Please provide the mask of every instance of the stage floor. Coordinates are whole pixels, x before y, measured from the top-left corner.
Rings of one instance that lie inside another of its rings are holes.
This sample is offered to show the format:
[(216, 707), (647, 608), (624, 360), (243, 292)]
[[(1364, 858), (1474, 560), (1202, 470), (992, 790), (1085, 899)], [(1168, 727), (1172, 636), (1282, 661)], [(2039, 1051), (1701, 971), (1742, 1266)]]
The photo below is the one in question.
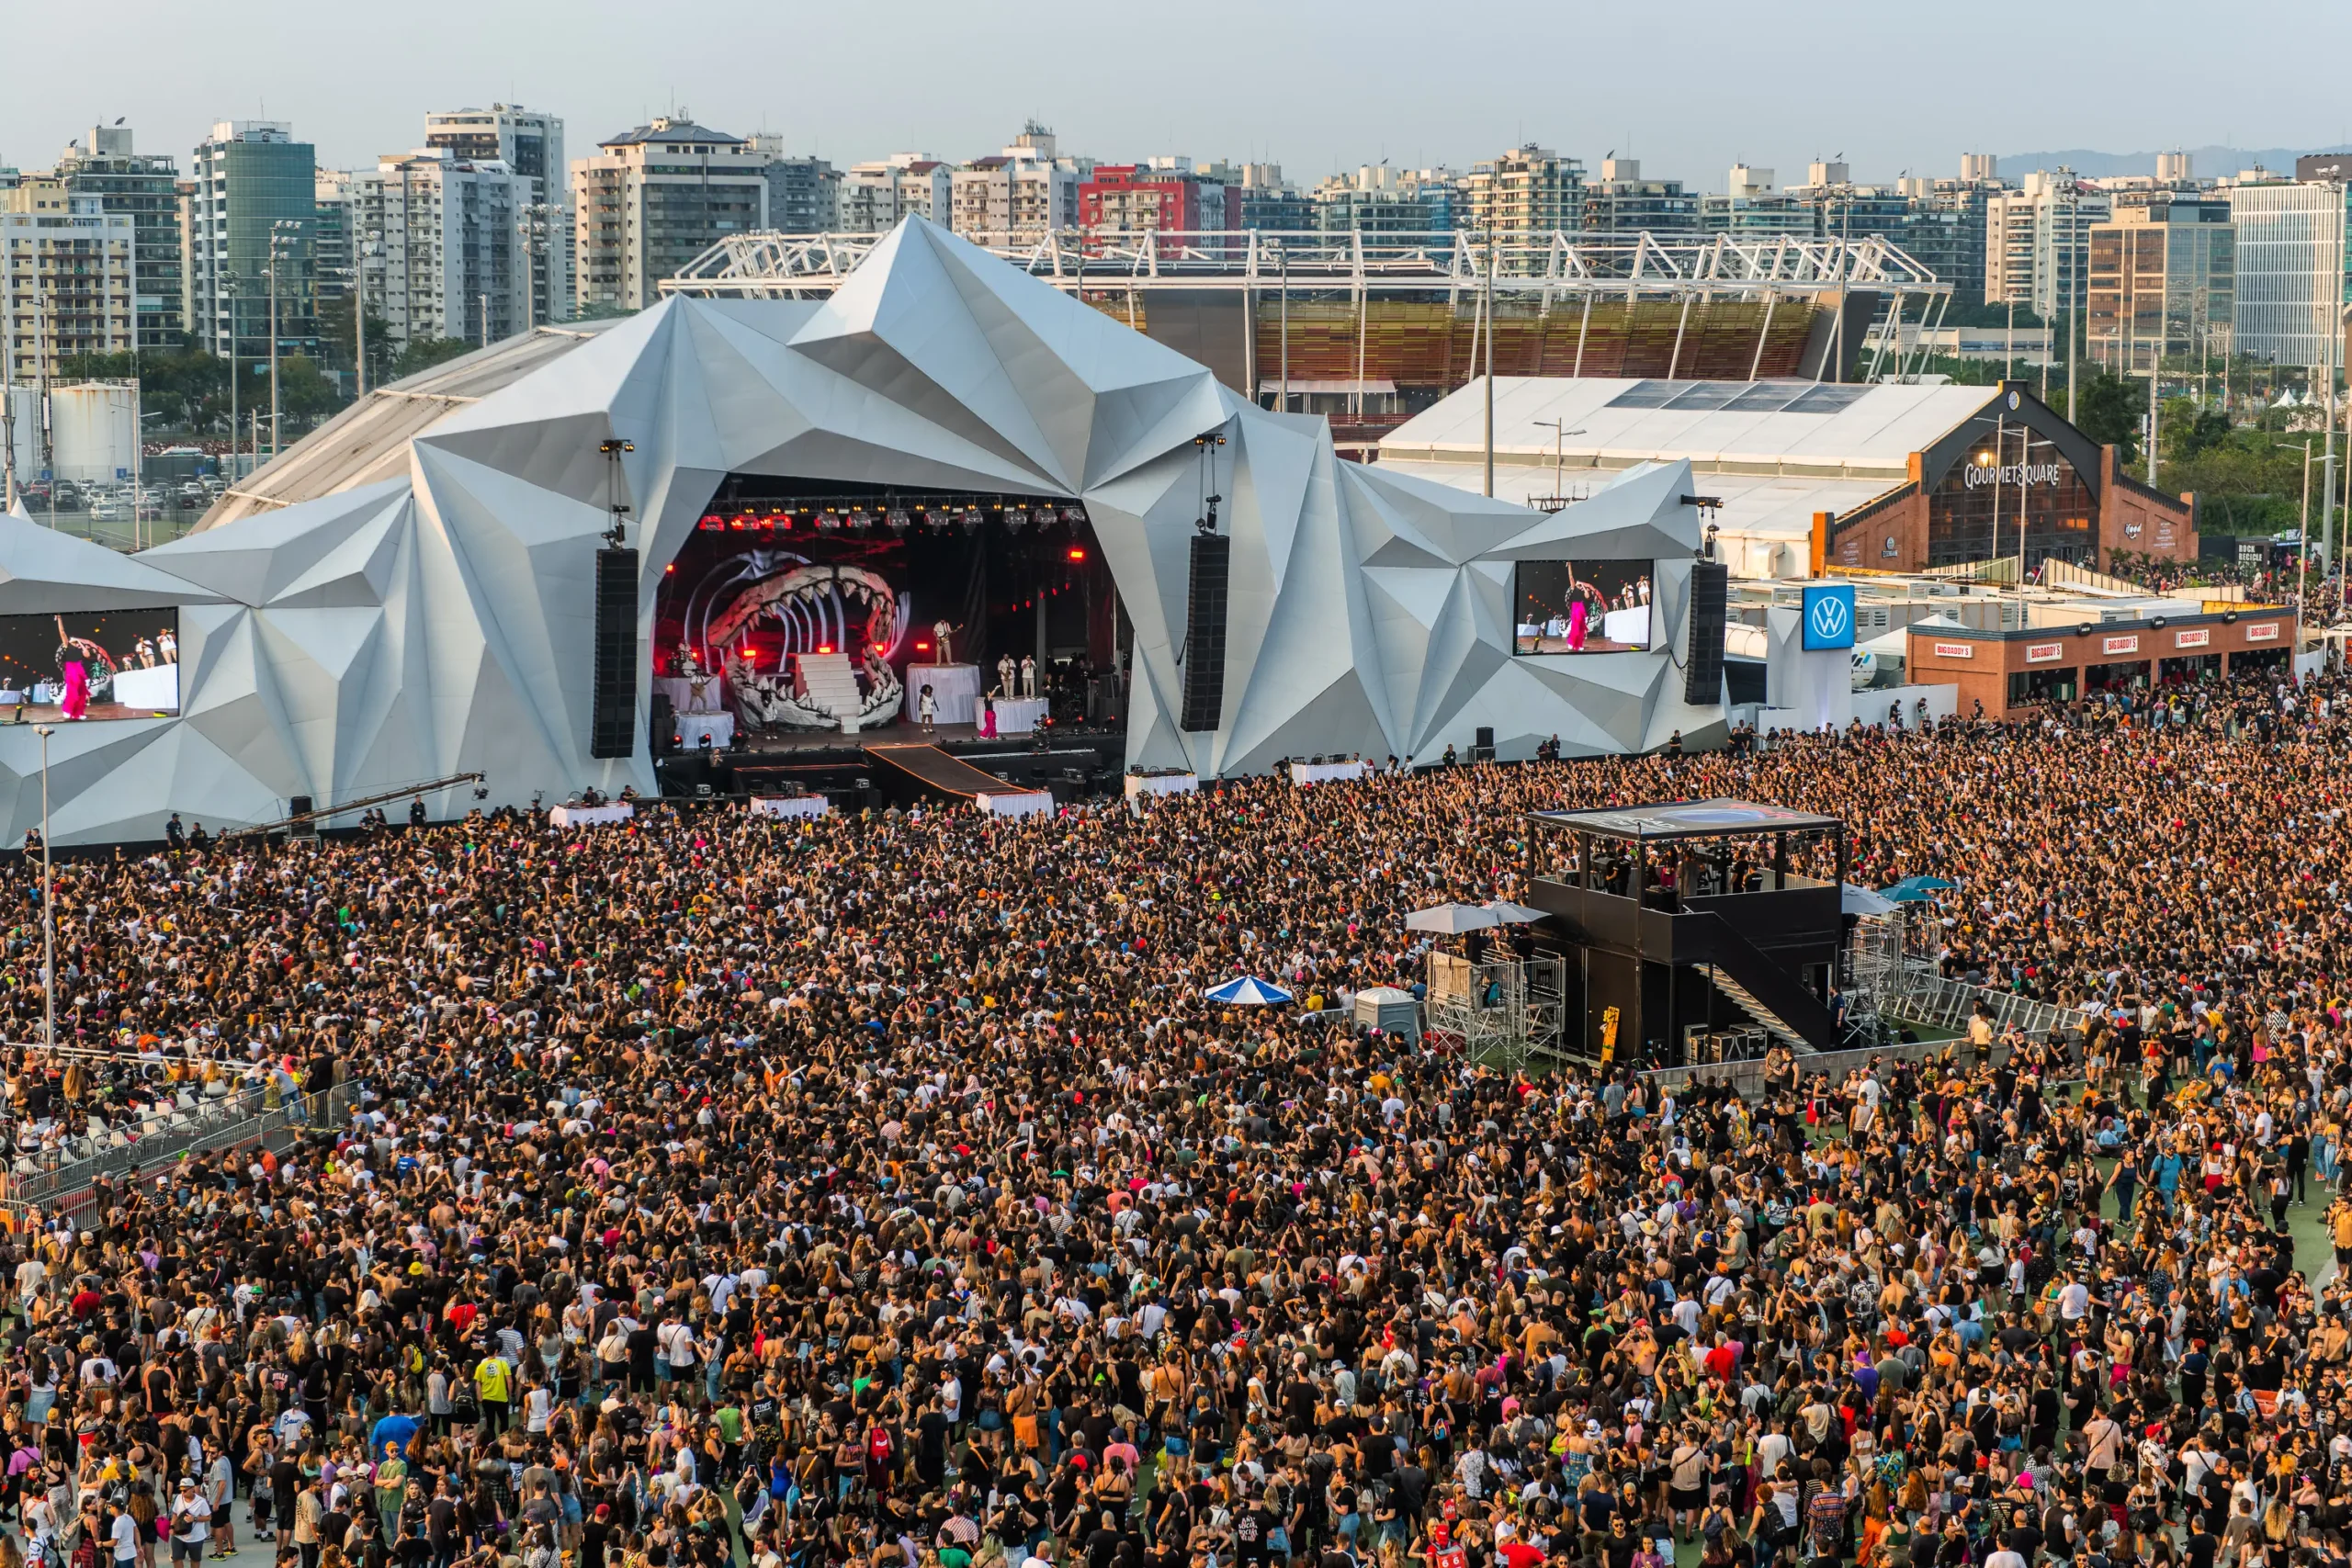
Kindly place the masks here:
[[(968, 748), (1026, 753), (1034, 750), (1036, 737), (1031, 733), (982, 737), (975, 725), (937, 725), (928, 731), (914, 721), (862, 728), (858, 732), (788, 730), (739, 733), (739, 749), (718, 752), (737, 759), (807, 751), (854, 751), (871, 744), (936, 744), (959, 753)], [(1049, 748), (1061, 750), (1079, 744), (1124, 750), (1124, 738), (1116, 729), (1098, 728), (1074, 730), (1058, 726), (1047, 733)]]

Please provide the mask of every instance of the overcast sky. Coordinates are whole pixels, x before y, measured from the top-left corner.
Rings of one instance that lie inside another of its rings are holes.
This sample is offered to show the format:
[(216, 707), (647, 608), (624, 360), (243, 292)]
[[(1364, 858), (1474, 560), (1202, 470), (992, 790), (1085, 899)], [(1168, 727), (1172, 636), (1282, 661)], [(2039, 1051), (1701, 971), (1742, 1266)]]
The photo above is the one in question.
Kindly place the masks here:
[(2248, 12), (2185, 0), (1982, 0), (1962, 6), (1862, 0), (1679, 0), (1671, 4), (1528, 4), (1516, 0), (1211, 0), (1168, 6), (772, 0), (119, 0), (102, 8), (0, 0), (0, 162), (41, 168), (82, 129), (127, 116), (141, 150), (187, 154), (216, 118), (287, 119), (328, 166), (351, 167), (420, 143), (424, 110), (515, 101), (564, 116), (569, 156), (674, 105), (739, 135), (764, 128), (841, 164), (909, 149), (959, 159), (995, 150), (1033, 115), (1056, 130), (1064, 148), (1112, 162), (1160, 153), (1275, 161), (1299, 184), (1360, 163), (1467, 164), (1525, 139), (1597, 162), (1612, 148), (1702, 189), (1721, 190), (1728, 164), (1741, 159), (1799, 179), (1809, 158), (1845, 152), (1859, 180), (1954, 172), (1962, 151), (2089, 148), (2123, 153), (2177, 145), (2315, 146), (2345, 139), (2344, 80), (2352, 73), (2352, 5), (2277, 0)]

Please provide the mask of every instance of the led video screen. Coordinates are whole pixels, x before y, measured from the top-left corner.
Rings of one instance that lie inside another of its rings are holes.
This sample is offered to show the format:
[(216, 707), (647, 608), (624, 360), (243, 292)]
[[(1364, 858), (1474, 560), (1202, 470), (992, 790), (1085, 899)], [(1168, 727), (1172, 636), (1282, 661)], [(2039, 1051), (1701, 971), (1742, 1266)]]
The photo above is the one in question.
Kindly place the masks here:
[(1655, 564), (1647, 560), (1529, 560), (1517, 563), (1514, 584), (1515, 652), (1521, 655), (1586, 654), (1647, 650), (1652, 645), (1650, 604)]
[(0, 616), (0, 723), (125, 719), (175, 714), (179, 708), (178, 612), (174, 608)]

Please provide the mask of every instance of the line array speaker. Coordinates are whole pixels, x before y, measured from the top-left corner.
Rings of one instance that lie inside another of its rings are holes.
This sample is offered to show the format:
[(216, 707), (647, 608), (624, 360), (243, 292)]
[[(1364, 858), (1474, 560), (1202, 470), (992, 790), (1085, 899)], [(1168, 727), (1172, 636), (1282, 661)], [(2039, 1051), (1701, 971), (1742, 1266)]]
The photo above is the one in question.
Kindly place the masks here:
[(1230, 539), (1217, 535), (1197, 534), (1192, 539), (1181, 724), (1185, 731), (1215, 730), (1221, 721), (1230, 551)]
[(598, 551), (596, 568), (591, 754), (594, 758), (625, 758), (633, 754), (638, 660), (636, 628), (639, 553), (633, 548), (609, 547)]
[(1727, 563), (1703, 560), (1693, 563), (1690, 582), (1690, 624), (1684, 701), (1694, 705), (1716, 705), (1722, 701), (1727, 598)]

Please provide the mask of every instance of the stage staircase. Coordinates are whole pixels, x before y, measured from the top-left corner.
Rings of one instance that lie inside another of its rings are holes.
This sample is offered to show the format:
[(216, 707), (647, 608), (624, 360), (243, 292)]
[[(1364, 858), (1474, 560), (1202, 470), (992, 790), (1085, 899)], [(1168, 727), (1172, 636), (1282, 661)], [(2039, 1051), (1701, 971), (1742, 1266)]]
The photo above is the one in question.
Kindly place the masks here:
[(844, 732), (855, 732), (864, 700), (852, 662), (845, 653), (805, 653), (796, 656), (804, 698), (809, 705), (837, 719)]
[(1762, 1028), (1792, 1051), (1800, 1054), (1811, 1052), (1814, 1047), (1768, 1006), (1729, 974), (1719, 968), (1714, 971), (1713, 981), (1716, 989), (1732, 999)]

